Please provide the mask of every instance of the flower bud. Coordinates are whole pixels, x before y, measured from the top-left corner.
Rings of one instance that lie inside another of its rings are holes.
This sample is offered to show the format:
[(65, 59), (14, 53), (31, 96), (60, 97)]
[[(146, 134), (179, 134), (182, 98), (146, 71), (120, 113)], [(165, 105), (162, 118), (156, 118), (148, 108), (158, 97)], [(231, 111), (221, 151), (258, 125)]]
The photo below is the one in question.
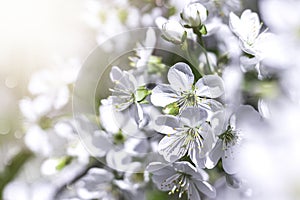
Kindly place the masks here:
[(167, 22), (162, 25), (163, 38), (175, 44), (182, 44), (186, 38), (186, 34), (187, 34), (184, 28), (179, 22), (171, 20), (168, 20)]
[(186, 22), (188, 26), (193, 27), (197, 27), (201, 25), (207, 18), (208, 13), (207, 10), (202, 4), (198, 3), (192, 3), (185, 6), (181, 13), (181, 18)]

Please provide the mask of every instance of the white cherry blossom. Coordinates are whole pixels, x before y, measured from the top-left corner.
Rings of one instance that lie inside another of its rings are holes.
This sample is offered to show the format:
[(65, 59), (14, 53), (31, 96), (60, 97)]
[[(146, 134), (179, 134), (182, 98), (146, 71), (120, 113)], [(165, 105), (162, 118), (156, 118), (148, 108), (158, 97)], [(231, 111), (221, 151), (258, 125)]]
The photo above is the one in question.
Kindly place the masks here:
[(189, 200), (201, 200), (200, 194), (203, 194), (207, 196), (212, 198), (216, 196), (216, 192), (214, 187), (207, 182), (209, 178), (208, 174), (204, 170), (200, 169), (196, 169), (193, 165), (185, 161), (180, 162), (176, 162), (171, 165), (166, 165), (162, 163), (158, 162), (153, 162), (148, 165), (147, 169), (152, 175), (152, 180), (160, 190), (165, 191), (169, 191), (169, 195), (173, 194), (178, 193), (180, 199), (185, 193), (186, 193)]
[(265, 31), (261, 32), (262, 23), (260, 21), (257, 13), (250, 11), (252, 10), (246, 9), (242, 14), (240, 18), (232, 12), (230, 13), (229, 18), (229, 26), (234, 33), (239, 37), (240, 41), (240, 46), (243, 51), (249, 54), (254, 56), (259, 60), (263, 59), (266, 55), (268, 49), (268, 45), (270, 41), (271, 37), (272, 34)]
[(174, 20), (169, 20), (162, 25), (162, 30), (163, 36), (166, 40), (171, 42), (175, 44), (182, 44), (184, 41), (186, 37), (187, 32), (186, 31), (182, 25), (178, 22)]
[(78, 196), (82, 199), (118, 199), (117, 197), (112, 194), (112, 183), (114, 176), (112, 173), (104, 169), (96, 168), (91, 168), (84, 177), (79, 180), (76, 184), (77, 192)]
[(181, 18), (191, 27), (198, 27), (206, 21), (208, 13), (207, 9), (201, 4), (199, 3), (192, 3), (185, 6), (181, 13)]
[(158, 150), (161, 155), (169, 162), (173, 162), (181, 158), (187, 154), (195, 164), (199, 167), (204, 167), (202, 161), (212, 148), (215, 141), (215, 139), (210, 126), (206, 121), (207, 119), (207, 112), (200, 108), (194, 108), (191, 107), (184, 109), (180, 116), (174, 116), (166, 115), (158, 117), (156, 121), (157, 131), (161, 133), (166, 135), (160, 142), (158, 146)]
[(255, 125), (259, 125), (261, 118), (258, 112), (248, 105), (244, 105), (239, 107), (233, 114), (227, 113), (223, 111), (216, 113), (212, 120), (212, 124), (215, 133), (219, 138), (213, 149), (209, 154), (208, 159), (206, 163), (206, 168), (213, 168), (218, 162), (221, 157), (224, 171), (229, 174), (235, 174), (239, 172), (239, 167), (237, 163), (240, 155), (243, 140), (248, 137), (244, 134), (247, 134), (247, 127), (244, 126), (245, 120), (248, 120), (249, 124)]
[(132, 113), (134, 118), (139, 126), (143, 126), (145, 123), (145, 112), (144, 114), (141, 104), (140, 106), (140, 101), (142, 101), (149, 95), (147, 88), (144, 86), (138, 87), (137, 81), (133, 75), (129, 72), (123, 71), (117, 66), (113, 66), (111, 70), (110, 77), (115, 86), (112, 90), (111, 88), (112, 94), (109, 98), (117, 111), (123, 111), (127, 109), (130, 109)]
[(213, 111), (218, 110), (222, 108), (222, 104), (214, 99), (220, 97), (224, 92), (223, 80), (219, 76), (215, 75), (206, 75), (199, 79), (194, 85), (194, 76), (191, 69), (187, 64), (181, 62), (176, 64), (169, 69), (167, 78), (170, 84), (159, 84), (152, 90), (151, 101), (155, 106), (165, 107), (166, 106), (173, 103), (176, 103), (180, 111), (189, 106), (196, 107), (200, 107)]

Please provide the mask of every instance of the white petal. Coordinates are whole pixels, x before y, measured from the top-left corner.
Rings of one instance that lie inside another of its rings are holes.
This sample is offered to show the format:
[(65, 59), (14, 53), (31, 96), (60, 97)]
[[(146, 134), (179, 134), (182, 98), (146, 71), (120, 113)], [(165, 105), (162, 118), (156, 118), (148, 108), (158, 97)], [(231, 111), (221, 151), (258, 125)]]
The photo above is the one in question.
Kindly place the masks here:
[(159, 29), (161, 29), (164, 23), (165, 24), (168, 20), (167, 19), (161, 16), (160, 16), (155, 19), (155, 23)]
[(196, 166), (198, 169), (202, 169), (206, 167), (205, 164), (205, 163), (207, 159), (206, 157), (200, 158), (199, 154), (200, 155), (199, 151), (200, 153), (200, 149), (198, 148), (194, 148), (196, 149), (193, 149), (192, 153), (192, 157), (191, 155), (190, 157), (192, 161)]
[(224, 150), (223, 152), (222, 147), (223, 149), (222, 145), (222, 141), (220, 140), (218, 140), (216, 144), (212, 150), (210, 152), (206, 161), (205, 166), (209, 169), (211, 169), (215, 167), (219, 160), (224, 154)]
[(202, 96), (212, 98), (216, 98), (221, 96), (224, 92), (224, 85), (223, 81), (219, 76), (215, 75), (207, 75), (200, 79), (199, 79), (195, 85), (196, 87), (196, 93), (198, 96)]
[(242, 26), (241, 21), (237, 15), (236, 15), (232, 12), (230, 12), (229, 17), (229, 26), (232, 31), (239, 37), (243, 37), (243, 35), (241, 33), (242, 29), (241, 31)]
[(152, 91), (151, 100), (152, 104), (153, 104), (156, 106), (164, 107), (169, 104), (175, 102), (179, 99), (179, 96), (177, 95), (175, 90), (173, 89), (168, 85), (157, 85)]
[(116, 133), (118, 132), (121, 127), (122, 129), (123, 124), (127, 122), (127, 119), (125, 115), (121, 112), (116, 111), (110, 101), (113, 99), (103, 99), (101, 102), (101, 106), (99, 107), (100, 117), (101, 124), (105, 130), (112, 133)]
[(36, 126), (32, 126), (27, 132), (25, 136), (25, 143), (28, 147), (31, 150), (35, 152), (44, 156), (49, 156), (53, 150), (51, 144), (49, 140), (49, 136), (47, 132), (46, 131), (41, 129), (40, 127), (35, 125)]
[(97, 149), (97, 156), (100, 157), (104, 156), (109, 150), (113, 148), (113, 146), (112, 142), (109, 137), (109, 134), (103, 131), (96, 131), (92, 141), (92, 143)]
[(188, 148), (184, 147), (184, 143), (185, 139), (184, 140), (183, 136), (172, 135), (170, 136), (166, 136), (159, 142), (158, 149), (159, 153), (164, 156), (165, 160), (169, 162), (173, 162), (177, 160), (185, 155), (187, 151), (187, 149)]
[(219, 102), (213, 99), (205, 99), (207, 100), (202, 100), (201, 104), (200, 102), (200, 107), (201, 107), (207, 110), (214, 112), (216, 112), (223, 109), (224, 108), (222, 104)]
[(175, 172), (175, 170), (171, 167), (163, 163), (159, 162), (154, 162), (150, 163), (147, 167), (146, 170), (151, 173), (157, 175), (167, 175), (174, 174)]
[(115, 82), (121, 79), (123, 76), (122, 70), (118, 67), (117, 66), (113, 66), (110, 73), (110, 77), (113, 82)]
[(215, 138), (213, 133), (212, 132), (211, 128), (207, 123), (203, 123), (201, 126), (202, 129), (200, 133), (203, 138), (203, 147), (201, 148), (200, 157), (202, 158), (208, 154), (212, 149), (214, 144), (215, 144)]
[(206, 195), (207, 196), (211, 198), (214, 198), (216, 196), (216, 192), (215, 188), (208, 183), (209, 182), (203, 181), (195, 181), (195, 184), (199, 191), (200, 191)]
[[(260, 63), (259, 62), (258, 58), (256, 57), (250, 58), (245, 56), (241, 56), (240, 58), (240, 62), (242, 66), (243, 69), (241, 70), (245, 71), (249, 71), (254, 69), (256, 64)], [(250, 53), (244, 49), (243, 49), (244, 51)], [(249, 54), (253, 54), (255, 53), (251, 53)]]
[(215, 138), (211, 131), (211, 129), (209, 125), (205, 123), (200, 126), (204, 129), (200, 132), (200, 133), (203, 139), (202, 143), (203, 145), (201, 148), (201, 144), (200, 139), (194, 140), (194, 146), (191, 150), (190, 154), (191, 159), (193, 162), (197, 167), (198, 168), (204, 168), (205, 166), (205, 162), (207, 158), (208, 154), (212, 149), (215, 142)]
[(170, 182), (165, 182), (171, 177), (172, 177), (177, 174), (173, 167), (167, 165), (159, 162), (153, 162), (148, 165), (146, 170), (151, 173), (152, 173), (152, 180), (157, 186), (160, 190), (164, 191), (168, 191), (172, 189), (174, 183)]
[(131, 96), (128, 96), (128, 98), (123, 98), (125, 99), (118, 97), (120, 96), (110, 96), (109, 98), (111, 99), (112, 103), (113, 104), (115, 109), (118, 111), (122, 111), (128, 108), (133, 102), (131, 99)]
[(241, 165), (242, 164), (240, 159), (242, 155), (241, 156), (241, 152), (243, 149), (243, 143), (237, 143), (237, 144), (229, 146), (224, 150), (224, 154), (222, 157), (222, 162), (224, 171), (228, 174), (235, 174), (239, 172), (239, 169)]
[(229, 174), (234, 174), (238, 172), (238, 164), (236, 160), (238, 156), (238, 151), (237, 147), (233, 147), (226, 149), (223, 156), (222, 157), (222, 163), (224, 171)]
[(268, 33), (264, 32), (257, 37), (253, 46), (255, 52), (255, 56), (256, 56), (258, 60), (261, 60), (265, 58), (265, 57), (269, 57), (272, 58), (272, 54), (274, 53), (274, 49), (276, 50), (277, 46), (275, 44), (277, 43), (275, 43), (277, 39), (272, 33)]
[(155, 32), (153, 28), (148, 28), (146, 35), (145, 43), (145, 47), (152, 47), (152, 49), (155, 45), (156, 41), (156, 37)]
[(259, 33), (261, 25), (259, 19), (258, 14), (248, 9), (244, 11), (241, 16), (241, 20), (245, 28), (246, 26), (247, 30), (247, 38), (243, 38), (243, 39), (247, 39), (249, 41), (254, 41), (257, 37)]
[(271, 112), (269, 102), (265, 99), (259, 99), (258, 104), (258, 109), (260, 114), (265, 118), (266, 118), (270, 119), (271, 117)]
[(192, 179), (194, 180), (205, 181), (209, 180), (209, 176), (207, 172), (205, 170), (201, 169), (198, 168), (196, 173), (194, 174), (192, 174)]
[(146, 115), (143, 110), (141, 105), (139, 103), (136, 103), (132, 104), (129, 108), (129, 112), (130, 110), (131, 115), (135, 120), (136, 124), (141, 128), (145, 126), (145, 124), (146, 126), (148, 121)]
[(25, 118), (26, 116), (27, 120), (34, 121), (38, 119), (39, 117), (35, 111), (34, 110), (34, 106), (32, 100), (28, 98), (26, 98), (22, 99), (19, 103), (19, 106), (21, 111)]
[(180, 62), (171, 67), (168, 73), (168, 80), (172, 88), (178, 91), (187, 91), (191, 89), (194, 81), (194, 76), (191, 69), (187, 64)]
[(190, 162), (184, 161), (179, 161), (181, 162), (177, 162), (173, 163), (173, 166), (176, 170), (177, 171), (192, 175), (193, 175), (197, 174), (197, 170), (196, 169)]
[(226, 114), (227, 111), (224, 109), (225, 110), (221, 110), (214, 112), (214, 113), (211, 118), (210, 122), (213, 132), (215, 135), (219, 135), (222, 134), (227, 127), (228, 118)]
[(114, 177), (114, 175), (108, 171), (104, 169), (98, 168), (92, 168), (88, 171), (87, 176), (90, 176), (94, 178), (94, 179), (99, 181), (100, 182), (106, 182), (111, 181)]
[(204, 109), (195, 107), (189, 107), (185, 109), (184, 109), (181, 114), (180, 116), (180, 120), (187, 125), (191, 127), (195, 127), (204, 122), (205, 121), (206, 121), (208, 114)]
[(178, 21), (174, 20), (169, 20), (162, 24), (162, 32), (164, 37), (171, 42), (175, 44), (182, 44), (183, 40), (183, 36), (187, 33), (186, 32), (184, 28)]
[(3, 193), (3, 198), (9, 200), (14, 200), (12, 199), (21, 200), (30, 200), (31, 198), (31, 191), (30, 185), (25, 182), (21, 181), (11, 181), (13, 182), (9, 182), (5, 187)]
[(137, 86), (137, 82), (133, 75), (126, 71), (122, 71), (119, 67), (115, 66), (113, 66), (111, 70), (110, 75), (111, 80), (115, 83), (117, 88), (123, 89), (129, 91), (133, 91), (135, 90)]
[(193, 182), (191, 182), (188, 189), (188, 199), (193, 200), (201, 200), (198, 190)]
[(243, 131), (247, 130), (248, 129), (252, 126), (259, 126), (262, 122), (262, 118), (258, 112), (251, 106), (247, 105), (243, 105), (238, 108), (235, 113), (230, 119), (230, 124), (234, 127)]
[(164, 134), (173, 134), (177, 132), (177, 131), (174, 129), (179, 127), (179, 119), (177, 117), (168, 115), (163, 115), (165, 116), (159, 116), (155, 121), (156, 126), (155, 129), (157, 131)]
[(53, 102), (53, 98), (50, 97), (52, 96), (46, 95), (41, 95), (37, 97), (33, 100), (33, 109), (39, 117), (40, 116), (41, 116), (45, 114), (51, 110), (51, 107)]
[(112, 149), (107, 153), (106, 158), (107, 165), (112, 168), (121, 171), (127, 171), (132, 163), (132, 159), (128, 152), (125, 152), (125, 150), (114, 150)]
[(149, 148), (149, 141), (148, 143), (147, 138), (143, 139), (132, 137), (131, 137), (127, 139), (124, 145), (124, 149), (131, 154), (137, 156), (142, 156), (146, 154)]
[(59, 88), (57, 91), (57, 93), (55, 97), (54, 96), (54, 100), (53, 104), (55, 105), (53, 105), (55, 109), (59, 109), (66, 105), (68, 103), (70, 94), (69, 94), (70, 92), (67, 86), (66, 86)]

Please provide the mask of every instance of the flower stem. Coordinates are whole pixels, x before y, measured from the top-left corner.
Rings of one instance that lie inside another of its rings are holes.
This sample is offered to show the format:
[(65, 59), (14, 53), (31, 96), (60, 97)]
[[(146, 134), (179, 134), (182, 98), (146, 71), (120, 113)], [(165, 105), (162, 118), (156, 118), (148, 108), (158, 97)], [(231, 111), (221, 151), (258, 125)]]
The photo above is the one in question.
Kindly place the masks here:
[(210, 73), (214, 73), (212, 72), (214, 71), (211, 66), (208, 58), (208, 54), (203, 40), (202, 33), (197, 29), (199, 28), (193, 28), (193, 32), (197, 35), (197, 41), (200, 45), (204, 53), (206, 60), (207, 65), (209, 69)]
[(196, 80), (204, 76), (204, 75), (203, 71), (201, 71), (196, 68), (195, 67), (199, 65), (199, 61), (196, 58), (192, 56), (190, 52), (190, 48), (193, 46), (188, 44), (188, 40), (186, 40), (182, 46), (182, 50), (185, 51), (186, 54), (189, 61), (192, 65), (196, 71), (192, 71), (198, 74), (195, 74), (196, 78)]

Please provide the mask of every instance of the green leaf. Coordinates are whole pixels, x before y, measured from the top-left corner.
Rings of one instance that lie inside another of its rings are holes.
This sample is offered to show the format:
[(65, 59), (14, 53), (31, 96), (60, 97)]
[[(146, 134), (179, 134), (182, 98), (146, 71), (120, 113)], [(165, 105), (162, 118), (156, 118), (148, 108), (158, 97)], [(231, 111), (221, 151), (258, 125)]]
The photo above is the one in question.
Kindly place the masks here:
[(175, 102), (170, 104), (169, 104), (162, 109), (163, 113), (171, 115), (178, 115), (179, 113), (179, 107), (177, 102)]
[(167, 192), (165, 192), (154, 190), (156, 191), (147, 191), (146, 195), (146, 199), (149, 200), (164, 200), (169, 199), (169, 194), (168, 196)]
[(2, 192), (4, 188), (9, 182), (13, 180), (20, 170), (25, 163), (32, 157), (32, 153), (26, 150), (22, 150), (24, 151), (20, 151), (17, 155), (12, 158), (7, 166), (6, 165), (2, 173), (0, 173), (0, 200), (2, 196)]

